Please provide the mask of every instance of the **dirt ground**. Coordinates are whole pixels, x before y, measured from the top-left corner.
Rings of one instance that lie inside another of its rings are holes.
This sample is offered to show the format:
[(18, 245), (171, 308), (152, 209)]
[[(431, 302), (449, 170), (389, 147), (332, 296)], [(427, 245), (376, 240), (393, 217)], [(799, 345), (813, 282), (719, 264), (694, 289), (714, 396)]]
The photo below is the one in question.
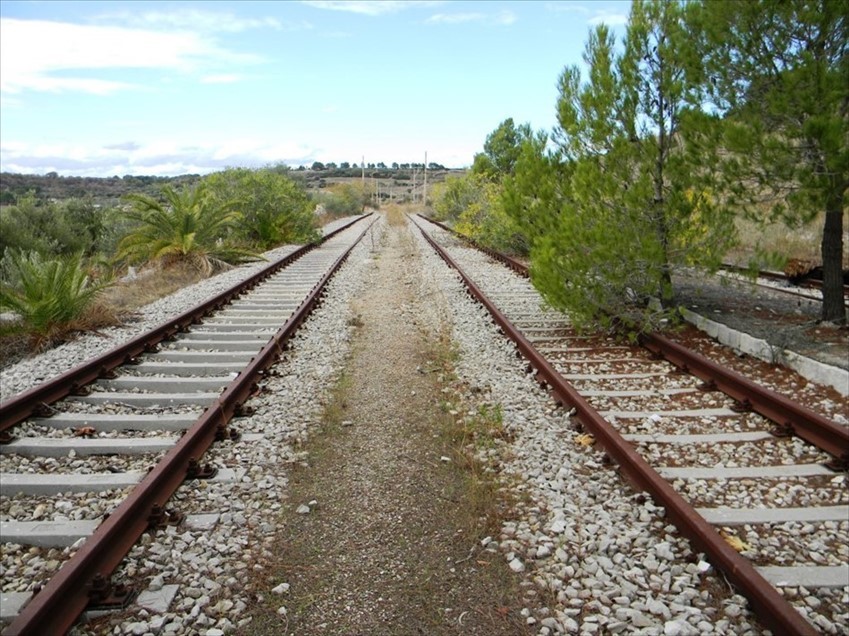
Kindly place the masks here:
[(697, 278), (682, 275), (675, 278), (675, 285), (678, 303), (707, 318), (766, 341), (779, 349), (786, 349), (836, 367), (849, 368), (849, 327), (820, 322), (821, 303), (778, 291), (770, 290), (745, 281), (731, 281), (718, 278), (701, 276)]
[[(444, 399), (437, 369), (445, 362), (447, 353), (433, 348), (439, 334), (428, 335), (416, 317), (430, 310), (430, 303), (416, 296), (412, 283), (421, 265), (409, 229), (398, 222), (390, 226), (364, 294), (355, 304), (358, 328), (352, 357), (327, 414), (324, 428), (308, 442), (309, 466), (296, 468), (291, 477), (288, 509), (283, 516), (274, 552), (277, 558), (269, 584), (287, 580), (290, 590), (281, 596), (268, 592), (266, 605), (258, 609), (250, 626), (250, 634), (408, 635), (413, 634), (530, 634), (523, 618), (519, 582), (499, 554), (485, 551), (480, 541), (498, 525), (482, 517), (480, 492), (469, 488), (469, 475), (452, 458), (450, 443), (443, 431), (447, 415), (440, 406)], [(296, 512), (302, 503), (310, 507), (308, 514)]]

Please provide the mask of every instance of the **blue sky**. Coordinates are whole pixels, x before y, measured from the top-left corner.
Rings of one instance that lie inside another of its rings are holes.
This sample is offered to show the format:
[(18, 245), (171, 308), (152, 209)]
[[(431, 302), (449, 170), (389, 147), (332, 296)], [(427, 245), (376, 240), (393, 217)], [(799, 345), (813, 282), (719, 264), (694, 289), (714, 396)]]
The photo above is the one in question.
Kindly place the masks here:
[(0, 1), (0, 169), (8, 172), (92, 176), (203, 174), (233, 166), (257, 167), (281, 162), (294, 166), (318, 161), (384, 163), (433, 161), (451, 167), (468, 166), (490, 132), (506, 118), (548, 131), (555, 125), (556, 79), (566, 65), (580, 64), (589, 29), (602, 20), (621, 32), (629, 9), (629, 1), (586, 0), (539, 2), (316, 1), (312, 2), (82, 2)]

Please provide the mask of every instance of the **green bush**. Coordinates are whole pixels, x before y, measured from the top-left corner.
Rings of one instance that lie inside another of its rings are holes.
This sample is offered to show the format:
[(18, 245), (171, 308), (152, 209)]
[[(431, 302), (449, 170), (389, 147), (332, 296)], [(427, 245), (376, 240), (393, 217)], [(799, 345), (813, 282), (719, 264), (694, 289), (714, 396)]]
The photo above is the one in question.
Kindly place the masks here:
[(94, 283), (87, 273), (84, 260), (81, 254), (48, 259), (35, 251), (25, 252), (8, 250), (4, 255), (0, 272), (0, 309), (17, 314), (22, 325), (36, 340), (50, 341), (73, 329), (83, 320), (101, 291), (110, 284), (105, 282)]
[(369, 194), (364, 186), (358, 182), (349, 184), (336, 184), (331, 186), (324, 192), (319, 195), (318, 200), (323, 207), (326, 214), (335, 217), (351, 216), (363, 213)]
[(0, 209), (0, 254), (7, 249), (29, 251), (34, 250), (46, 255), (59, 254), (68, 255), (80, 252), (90, 255), (97, 251), (104, 231), (104, 213), (88, 198), (74, 198), (59, 202), (46, 201), (38, 198), (32, 192), (18, 198), (15, 204)]
[(239, 220), (232, 228), (237, 239), (263, 250), (289, 243), (308, 243), (318, 238), (313, 212), (314, 205), (303, 186), (289, 177), (287, 173), (275, 168), (252, 170), (245, 168), (231, 168), (221, 172), (210, 174), (202, 180), (209, 200), (216, 207), (233, 209), (239, 213)]

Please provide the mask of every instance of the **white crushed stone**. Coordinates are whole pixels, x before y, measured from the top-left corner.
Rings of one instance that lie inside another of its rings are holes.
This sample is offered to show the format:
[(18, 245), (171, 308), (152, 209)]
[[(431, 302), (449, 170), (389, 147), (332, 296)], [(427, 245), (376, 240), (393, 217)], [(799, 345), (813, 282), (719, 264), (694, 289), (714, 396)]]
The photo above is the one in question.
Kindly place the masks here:
[[(419, 292), (432, 300), (435, 316), (453, 326), (452, 336), (460, 352), (455, 368), (460, 382), (473, 389), (481, 403), (501, 406), (505, 428), (514, 438), (489, 452), (526, 501), (499, 534), (482, 542), (488, 552), (501, 555), (515, 572), (523, 569), (526, 606), (522, 613), (540, 634), (586, 633), (697, 634), (760, 634), (745, 599), (729, 592), (723, 597), (714, 595), (727, 587), (664, 519), (662, 510), (648, 500), (638, 499), (611, 468), (603, 466), (600, 452), (575, 444), (568, 417), (525, 372), (525, 364), (497, 331), (485, 311), (467, 297), (459, 281), (422, 240), (418, 239), (426, 266), (419, 281)], [(263, 434), (259, 441), (217, 443), (203, 460), (214, 465), (245, 468), (245, 476), (237, 483), (186, 482), (168, 504), (186, 513), (219, 512), (222, 518), (211, 531), (169, 528), (144, 537), (118, 570), (117, 578), (145, 587), (179, 584), (178, 594), (167, 612), (157, 616), (135, 607), (94, 632), (81, 624), (73, 634), (223, 634), (250, 631), (251, 580), (263, 573), (275, 529), (269, 520), (286, 503), (287, 465), (305, 461), (297, 446), (320, 420), (323, 399), (344, 365), (352, 332), (349, 301), (362, 289), (363, 274), (372, 257), (369, 239), (364, 240), (330, 284), (321, 309), (300, 329), (284, 362), (264, 381), (265, 390), (250, 402), (257, 412), (232, 423), (240, 432)], [(838, 634), (849, 621), (849, 590), (823, 591), (786, 587), (787, 598), (800, 598), (806, 616), (824, 633)], [(62, 352), (32, 367), (22, 375), (71, 365)], [(26, 518), (27, 511), (13, 502), (3, 500), (2, 518)], [(56, 552), (24, 558), (21, 564), (56, 561)], [(66, 354), (78, 361), (93, 355), (80, 343), (81, 350)], [(831, 606), (835, 623), (816, 612), (819, 606)], [(289, 591), (286, 583), (278, 583), (271, 592), (282, 595)], [(203, 291), (185, 307), (195, 304), (216, 291)], [(172, 300), (166, 302), (171, 313), (180, 311)], [(25, 389), (32, 376), (15, 385)], [(56, 510), (44, 508), (42, 515), (56, 514)], [(783, 488), (778, 494), (800, 496)], [(375, 227), (378, 234), (383, 230), (385, 219)], [(4, 581), (8, 567), (4, 548)], [(168, 314), (150, 321), (158, 325)]]

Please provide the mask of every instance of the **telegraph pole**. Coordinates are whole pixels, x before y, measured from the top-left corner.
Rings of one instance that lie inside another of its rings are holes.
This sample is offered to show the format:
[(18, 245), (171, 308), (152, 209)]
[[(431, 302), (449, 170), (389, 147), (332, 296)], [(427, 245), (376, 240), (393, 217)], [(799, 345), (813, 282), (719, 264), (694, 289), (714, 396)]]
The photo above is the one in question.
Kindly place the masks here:
[(425, 151), (424, 168), (423, 196), (422, 197), (422, 207), (425, 208), (426, 206), (427, 182), (427, 151)]

